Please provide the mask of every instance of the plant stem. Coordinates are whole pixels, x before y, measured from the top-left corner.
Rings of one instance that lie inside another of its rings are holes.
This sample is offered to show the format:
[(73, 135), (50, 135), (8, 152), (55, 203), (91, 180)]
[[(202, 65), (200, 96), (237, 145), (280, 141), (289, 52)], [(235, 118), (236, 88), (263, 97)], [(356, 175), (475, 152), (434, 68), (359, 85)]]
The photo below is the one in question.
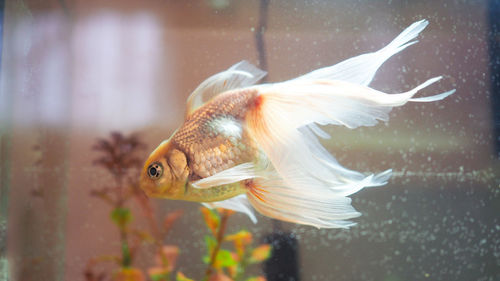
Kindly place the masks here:
[[(129, 267), (132, 262), (132, 258), (128, 241), (128, 237), (125, 224), (119, 225), (120, 237), (121, 242), (122, 258), (121, 263), (122, 267)], [(123, 182), (122, 178), (120, 174), (115, 174), (115, 180), (117, 184), (117, 197), (116, 204), (115, 208), (122, 208), (124, 204), (123, 191)]]
[(234, 277), (234, 281), (238, 281), (243, 279), (243, 275), (246, 270), (247, 265), (248, 267), (248, 262), (249, 256), (247, 252), (248, 247), (245, 247), (245, 251), (241, 261), (238, 266), (238, 270), (236, 276)]
[(216, 242), (217, 242), (211, 255), (209, 264), (205, 272), (205, 276), (203, 279), (204, 281), (208, 281), (208, 280), (213, 272), (215, 261), (216, 263), (216, 258), (224, 237), (224, 234), (229, 216), (229, 215), (224, 209), (222, 212), (221, 222), (217, 233)]
[(129, 267), (131, 264), (131, 255), (130, 250), (127, 239), (126, 234), (124, 231), (120, 231), (122, 232), (120, 236), (121, 236), (121, 240), (122, 256), (122, 267)]

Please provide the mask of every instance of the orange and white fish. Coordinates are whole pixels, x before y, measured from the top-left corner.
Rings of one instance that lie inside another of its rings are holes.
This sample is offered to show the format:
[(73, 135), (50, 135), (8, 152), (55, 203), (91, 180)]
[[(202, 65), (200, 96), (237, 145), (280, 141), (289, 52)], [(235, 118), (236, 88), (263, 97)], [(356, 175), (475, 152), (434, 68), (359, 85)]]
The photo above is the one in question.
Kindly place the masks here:
[(201, 202), (210, 207), (221, 207), (246, 213), (256, 222), (252, 207), (265, 216), (281, 220), (323, 228), (349, 227), (354, 223), (347, 220), (361, 215), (351, 205), (351, 200), (348, 196), (366, 187), (385, 185), (391, 174), (391, 169), (378, 174), (366, 175), (344, 168), (320, 143), (316, 137), (329, 138), (317, 125), (335, 124), (352, 128), (375, 125), (379, 120), (386, 121), (392, 108), (410, 102), (430, 102), (440, 100), (452, 94), (455, 90), (432, 96), (417, 98), (413, 97), (418, 91), (442, 78), (435, 77), (407, 92), (398, 94), (387, 94), (368, 87), (379, 67), (390, 57), (416, 42), (412, 40), (429, 24), (425, 19), (411, 25), (385, 47), (376, 52), (364, 54), (285, 82), (255, 85), (266, 73), (245, 61), (239, 63), (207, 79), (188, 97), (185, 123), (168, 139), (155, 149), (147, 160), (141, 175), (141, 187), (149, 196), (190, 201)]

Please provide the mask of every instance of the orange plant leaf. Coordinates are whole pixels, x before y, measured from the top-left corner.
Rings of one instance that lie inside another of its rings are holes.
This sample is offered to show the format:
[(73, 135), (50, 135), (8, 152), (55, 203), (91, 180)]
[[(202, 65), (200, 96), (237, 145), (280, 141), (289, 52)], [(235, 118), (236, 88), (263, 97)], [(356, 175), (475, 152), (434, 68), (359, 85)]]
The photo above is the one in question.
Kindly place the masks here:
[(217, 208), (217, 211), (220, 213), (226, 212), (224, 213), (228, 216), (234, 215), (232, 214), (237, 213), (233, 210), (221, 208)]
[(193, 281), (195, 280), (186, 277), (182, 272), (178, 272), (176, 276), (176, 281)]
[(236, 265), (232, 266), (231, 266), (227, 268), (228, 272), (231, 277), (232, 278), (233, 278), (237, 275), (238, 271), (238, 266)]
[(237, 253), (240, 259), (243, 257), (245, 250), (246, 246), (250, 245), (252, 242), (252, 234), (246, 230), (242, 230), (234, 234), (226, 236), (225, 239), (227, 241), (232, 241), (236, 250)]
[(165, 268), (165, 266), (168, 271), (172, 271), (175, 266), (179, 253), (179, 249), (177, 246), (171, 245), (164, 245), (158, 253), (156, 254), (155, 259), (156, 264), (161, 267)]
[(234, 241), (238, 240), (242, 242), (243, 244), (247, 245), (251, 244), (253, 238), (251, 233), (245, 230), (242, 230), (234, 234), (226, 236), (225, 239), (227, 241)]
[(250, 262), (254, 263), (261, 262), (269, 258), (271, 253), (271, 245), (269, 244), (263, 244), (259, 246), (252, 251), (250, 259)]
[(167, 233), (172, 226), (175, 221), (180, 218), (180, 217), (183, 213), (183, 211), (181, 210), (178, 210), (170, 212), (165, 216), (163, 223), (163, 227), (166, 233)]
[(203, 207), (202, 206), (201, 210), (204, 219), (207, 226), (211, 231), (215, 238), (216, 235), (217, 237), (217, 231), (220, 224), (220, 218), (217, 213), (213, 210)]
[(209, 281), (233, 281), (233, 279), (232, 279), (226, 275), (220, 272), (214, 274), (210, 277)]
[(113, 276), (113, 281), (143, 281), (145, 280), (144, 275), (142, 271), (136, 268), (120, 268)]

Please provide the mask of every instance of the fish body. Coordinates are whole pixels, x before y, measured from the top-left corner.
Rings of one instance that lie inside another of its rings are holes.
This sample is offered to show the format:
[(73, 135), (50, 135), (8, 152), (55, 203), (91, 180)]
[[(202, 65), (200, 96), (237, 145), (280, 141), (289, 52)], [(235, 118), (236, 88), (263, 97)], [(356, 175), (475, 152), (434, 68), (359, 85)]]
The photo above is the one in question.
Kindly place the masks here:
[[(185, 122), (172, 136), (168, 141), (162, 143), (155, 151), (150, 158), (156, 159), (156, 163), (175, 171), (176, 163), (189, 171), (187, 174), (177, 173), (183, 178), (185, 187), (177, 196), (159, 189), (155, 186), (147, 190), (149, 195), (189, 201), (206, 202), (221, 201), (246, 192), (244, 181), (205, 188), (197, 188), (191, 184), (197, 181), (209, 177), (240, 164), (256, 161), (260, 153), (258, 148), (246, 131), (244, 123), (246, 115), (258, 96), (256, 89), (245, 89), (235, 91), (230, 91), (220, 95), (204, 106), (196, 110), (186, 118)], [(141, 182), (148, 182), (145, 176)], [(176, 156), (171, 156), (173, 150)]]
[(419, 91), (442, 78), (438, 77), (430, 79), (408, 92), (397, 94), (387, 94), (368, 87), (376, 71), (388, 58), (415, 43), (414, 39), (427, 24), (427, 20), (412, 24), (382, 50), (349, 59), (333, 66), (323, 68), (286, 82), (254, 85), (267, 73), (244, 61), (205, 80), (188, 98), (186, 119), (179, 129), (153, 152), (145, 163), (141, 176), (141, 187), (149, 196), (199, 202), (209, 207), (222, 207), (247, 213), (255, 221), (253, 209), (266, 216), (286, 221), (326, 228), (348, 227), (354, 224), (347, 220), (361, 215), (350, 205), (351, 200), (348, 196), (366, 187), (384, 185), (390, 177), (391, 169), (378, 174), (366, 175), (344, 168), (320, 143), (317, 138), (330, 138), (318, 125), (341, 125), (351, 128), (374, 125), (381, 121), (387, 121), (391, 108), (410, 102), (430, 102), (440, 100), (452, 94), (454, 90), (437, 95), (419, 98), (412, 97)]
[(230, 91), (217, 97), (206, 105), (193, 112), (179, 129), (172, 137), (172, 143), (185, 153), (189, 160), (191, 173), (189, 180), (192, 181), (208, 177), (239, 164), (251, 161), (257, 157), (258, 149), (255, 144), (249, 136), (244, 124), (248, 110), (255, 102), (258, 92), (254, 89), (243, 89), (245, 90)]

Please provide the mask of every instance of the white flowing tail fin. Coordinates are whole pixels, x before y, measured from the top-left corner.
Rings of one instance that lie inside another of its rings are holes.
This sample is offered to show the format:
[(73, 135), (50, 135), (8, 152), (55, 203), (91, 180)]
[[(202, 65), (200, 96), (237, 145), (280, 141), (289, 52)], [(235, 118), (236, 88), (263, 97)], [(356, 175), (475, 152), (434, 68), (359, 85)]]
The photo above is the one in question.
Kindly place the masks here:
[(351, 198), (339, 196), (334, 196), (327, 190), (318, 193), (317, 190), (308, 190), (309, 186), (305, 186), (301, 189), (293, 188), (282, 178), (276, 177), (277, 178), (265, 179), (259, 178), (254, 181), (252, 186), (248, 190), (247, 196), (249, 201), (261, 214), (277, 219), (290, 222), (314, 226), (320, 228), (347, 228), (355, 224), (345, 219), (355, 218), (362, 215), (351, 206)]
[(355, 128), (361, 126), (372, 126), (380, 121), (387, 121), (389, 113), (393, 107), (401, 106), (408, 102), (429, 102), (441, 100), (455, 92), (455, 90), (427, 97), (412, 97), (420, 90), (438, 81), (442, 77), (436, 77), (428, 80), (408, 92), (397, 94), (387, 94), (368, 87), (379, 67), (390, 57), (416, 42), (412, 41), (429, 23), (423, 20), (411, 25), (390, 43), (379, 51), (358, 56), (330, 67), (322, 68), (292, 80), (280, 83), (256, 86), (259, 92), (255, 105), (248, 113), (246, 119), (248, 132), (269, 158), (273, 172), (253, 180), (247, 194), (249, 201), (260, 212), (268, 216), (287, 221), (327, 228), (348, 227), (354, 223), (345, 220), (360, 216), (350, 204), (351, 200), (347, 197), (365, 187), (384, 185), (390, 177), (391, 169), (375, 175), (365, 175), (342, 167), (318, 141), (317, 136), (325, 138), (330, 137), (316, 125), (332, 124)]
[(414, 40), (418, 35), (428, 24), (428, 20), (422, 20), (412, 24), (402, 32), (392, 41), (385, 47), (375, 52), (363, 54), (346, 60), (334, 65), (316, 70), (295, 79), (304, 79), (313, 80), (317, 79), (340, 80), (367, 86), (372, 80), (378, 69), (384, 62), (397, 53), (409, 46), (418, 42)]
[(437, 77), (428, 80), (410, 91), (399, 94), (387, 94), (362, 85), (341, 81), (300, 79), (276, 84), (260, 86), (256, 105), (247, 115), (246, 119), (248, 131), (254, 140), (267, 155), (275, 171), (275, 176), (270, 179), (265, 177), (255, 180), (255, 188), (250, 188), (247, 195), (253, 206), (263, 214), (283, 220), (325, 228), (348, 227), (353, 223), (342, 221), (359, 215), (350, 204), (350, 199), (346, 197), (366, 187), (384, 185), (390, 176), (391, 169), (376, 175), (365, 175), (342, 167), (319, 142), (316, 135), (325, 137), (326, 133), (311, 124), (331, 124), (342, 125), (352, 128), (375, 125), (379, 120), (387, 121), (389, 112), (393, 107), (403, 105), (409, 101), (426, 102), (440, 100), (453, 93), (454, 90), (437, 95), (421, 98), (412, 98), (418, 91), (441, 79)]

